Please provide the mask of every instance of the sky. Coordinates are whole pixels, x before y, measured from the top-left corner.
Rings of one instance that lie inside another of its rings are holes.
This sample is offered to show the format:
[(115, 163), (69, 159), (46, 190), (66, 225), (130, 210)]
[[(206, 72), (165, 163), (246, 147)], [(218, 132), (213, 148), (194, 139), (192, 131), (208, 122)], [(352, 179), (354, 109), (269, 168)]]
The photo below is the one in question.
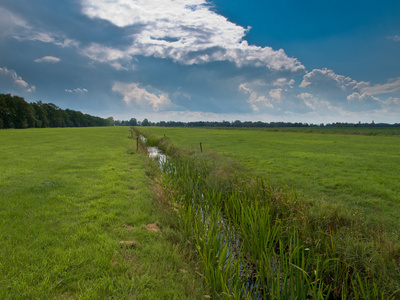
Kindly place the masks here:
[(28, 102), (40, 101), (106, 118), (112, 116), (116, 120), (145, 119), (152, 121), (243, 121), (323, 123), (350, 122), (400, 123), (400, 0), (339, 0), (333, 1), (307, 0), (97, 0), (0, 0), (0, 92), (24, 97)]

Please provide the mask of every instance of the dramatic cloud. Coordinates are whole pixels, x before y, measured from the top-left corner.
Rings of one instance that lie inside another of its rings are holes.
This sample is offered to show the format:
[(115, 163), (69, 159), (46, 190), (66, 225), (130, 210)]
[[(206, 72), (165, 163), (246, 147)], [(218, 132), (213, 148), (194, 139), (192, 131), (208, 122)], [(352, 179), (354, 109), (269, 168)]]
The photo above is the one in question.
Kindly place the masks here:
[[(5, 67), (1, 68), (0, 66), (0, 82), (6, 85), (10, 84), (14, 86), (19, 90), (27, 92), (31, 92), (35, 91), (35, 86), (29, 84), (25, 81), (13, 70), (9, 70)], [(10, 85), (8, 88), (7, 87), (5, 88), (10, 89)]]
[[(330, 39), (334, 32), (325, 30), (320, 18), (312, 19), (314, 31), (305, 32), (303, 20), (311, 20), (297, 11), (292, 5), (283, 5), (276, 1), (262, 1), (256, 5), (263, 8), (256, 12), (245, 7), (250, 4), (242, 2), (234, 5), (228, 1), (198, 0), (66, 0), (59, 3), (54, 1), (4, 0), (0, 5), (0, 59), (5, 67), (0, 68), (0, 92), (18, 94), (32, 101), (50, 101), (61, 106), (85, 110), (90, 107), (102, 116), (148, 118), (152, 120), (196, 119), (221, 120), (285, 120), (310, 122), (374, 120), (397, 122), (400, 108), (400, 80), (395, 48), (400, 40), (398, 33), (381, 30), (371, 33), (371, 22), (361, 36), (354, 36), (358, 31), (350, 28), (345, 38), (340, 38), (342, 31), (335, 32), (335, 39)], [(305, 61), (317, 67), (306, 72), (305, 67), (294, 57), (299, 49)], [(371, 44), (381, 42), (380, 47), (366, 47), (362, 40)], [(330, 57), (329, 69), (323, 67), (325, 57)], [(380, 57), (372, 64), (366, 63), (370, 57)], [(355, 64), (343, 64), (342, 55)], [(393, 10), (386, 5), (381, 5), (388, 14)], [(316, 45), (315, 40), (330, 42)], [(335, 73), (339, 65), (342, 75)], [(303, 18), (292, 18), (295, 14)]]
[(243, 39), (248, 30), (229, 21), (224, 17), (213, 12), (209, 4), (204, 0), (167, 0), (163, 1), (145, 0), (128, 1), (124, 0), (109, 1), (105, 0), (83, 0), (83, 11), (88, 17), (107, 20), (119, 27), (134, 26), (137, 32), (131, 35), (132, 45), (123, 49), (114, 49), (93, 45), (84, 51), (92, 58), (101, 62), (108, 62), (131, 56), (140, 55), (161, 58), (168, 58), (185, 65), (199, 64), (218, 61), (228, 61), (234, 63), (238, 66), (247, 66), (264, 67), (274, 70), (283, 70), (293, 72), (303, 71), (304, 67), (297, 59), (288, 57), (282, 49), (274, 50), (270, 47), (262, 47), (250, 45)]
[(39, 63), (49, 63), (54, 64), (60, 62), (61, 59), (53, 56), (44, 56), (44, 57), (34, 60), (34, 62)]
[(124, 100), (127, 104), (136, 105), (142, 108), (150, 108), (154, 111), (158, 111), (163, 110), (171, 106), (171, 102), (169, 98), (167, 93), (163, 93), (155, 89), (147, 88), (152, 91), (148, 91), (146, 88), (140, 87), (138, 83), (129, 83), (115, 82), (112, 89), (113, 91), (122, 95)]

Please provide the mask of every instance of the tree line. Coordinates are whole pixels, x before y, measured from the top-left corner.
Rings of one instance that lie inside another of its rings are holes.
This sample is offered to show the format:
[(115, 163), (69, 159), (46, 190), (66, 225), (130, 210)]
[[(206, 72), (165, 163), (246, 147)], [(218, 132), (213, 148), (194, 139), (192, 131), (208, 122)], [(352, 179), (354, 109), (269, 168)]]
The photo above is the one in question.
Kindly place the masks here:
[(0, 129), (17, 128), (35, 128), (58, 127), (80, 127), (103, 126), (111, 126), (115, 123), (112, 117), (106, 119), (81, 113), (83, 112), (67, 109), (64, 110), (52, 103), (44, 103), (40, 101), (33, 103), (26, 102), (24, 98), (9, 94), (0, 94)]
[(357, 123), (337, 122), (324, 124), (324, 123), (317, 124), (297, 122), (281, 122), (243, 121), (237, 120), (232, 122), (226, 121), (198, 121), (192, 122), (170, 121), (151, 122), (147, 118), (142, 121), (138, 121), (135, 117), (124, 121), (116, 120), (114, 123), (115, 126), (146, 126), (169, 127), (213, 127), (236, 128), (244, 127), (249, 128), (273, 128), (296, 127), (400, 127), (399, 123), (392, 124), (382, 123), (376, 123), (373, 121), (370, 123), (363, 123), (359, 122)]

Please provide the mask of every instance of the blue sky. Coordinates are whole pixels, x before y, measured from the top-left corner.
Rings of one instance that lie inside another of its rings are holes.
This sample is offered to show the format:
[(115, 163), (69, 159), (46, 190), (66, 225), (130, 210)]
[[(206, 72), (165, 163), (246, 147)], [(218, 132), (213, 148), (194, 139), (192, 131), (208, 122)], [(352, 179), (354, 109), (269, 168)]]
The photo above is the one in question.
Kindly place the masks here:
[(318, 123), (339, 122), (400, 122), (400, 4), (399, 0), (365, 1), (328, 1), (192, 0), (1, 0), (0, 5), (0, 92), (22, 96), (28, 101), (52, 102), (64, 109), (68, 108), (103, 117), (112, 116), (116, 119), (147, 118), (152, 121), (240, 120), (245, 121), (284, 121)]

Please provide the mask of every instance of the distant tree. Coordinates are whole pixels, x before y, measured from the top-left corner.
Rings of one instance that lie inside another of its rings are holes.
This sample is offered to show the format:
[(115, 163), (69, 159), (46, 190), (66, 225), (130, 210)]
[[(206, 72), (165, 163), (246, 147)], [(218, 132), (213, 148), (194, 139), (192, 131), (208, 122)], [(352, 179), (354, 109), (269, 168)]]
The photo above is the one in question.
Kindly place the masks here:
[(141, 126), (150, 126), (150, 123), (146, 117), (141, 123)]
[(108, 126), (113, 126), (115, 122), (114, 123), (114, 118), (112, 117), (108, 117), (106, 120), (107, 127)]
[(137, 120), (136, 118), (131, 118), (129, 121), (129, 126), (137, 126), (138, 125)]
[(233, 127), (242, 127), (242, 122), (239, 120), (235, 120), (232, 124)]

